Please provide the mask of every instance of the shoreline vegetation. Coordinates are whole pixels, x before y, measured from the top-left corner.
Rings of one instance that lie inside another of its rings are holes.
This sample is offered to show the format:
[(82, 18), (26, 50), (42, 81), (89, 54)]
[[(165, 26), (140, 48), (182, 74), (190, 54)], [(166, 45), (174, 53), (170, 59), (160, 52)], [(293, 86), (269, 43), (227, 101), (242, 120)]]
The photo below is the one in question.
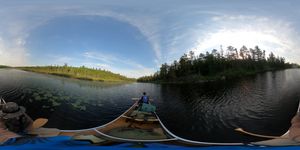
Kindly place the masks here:
[(9, 66), (1, 65), (0, 64), (0, 68), (11, 68)]
[(14, 67), (14, 68), (32, 72), (48, 74), (59, 76), (76, 79), (93, 81), (108, 82), (134, 82), (137, 80), (133, 78), (128, 78), (119, 74), (113, 73), (109, 71), (99, 69), (95, 69), (84, 67), (86, 66), (76, 67), (69, 66), (66, 64), (63, 66), (40, 66), (20, 67)]
[(211, 52), (201, 53), (196, 56), (192, 50), (188, 54), (184, 54), (178, 61), (176, 60), (172, 63), (170, 65), (166, 63), (162, 64), (159, 71), (149, 76), (144, 76), (137, 79), (138, 82), (168, 83), (197, 83), (211, 81), (232, 79), (239, 78), (245, 76), (254, 75), (262, 72), (279, 70), (291, 68), (299, 68), (299, 64), (294, 64), (286, 63), (284, 57), (275, 56), (272, 52), (266, 58), (266, 51), (261, 49), (257, 46), (249, 49), (245, 46), (241, 46), (240, 50), (229, 45), (225, 51), (221, 48), (220, 52), (214, 48)]

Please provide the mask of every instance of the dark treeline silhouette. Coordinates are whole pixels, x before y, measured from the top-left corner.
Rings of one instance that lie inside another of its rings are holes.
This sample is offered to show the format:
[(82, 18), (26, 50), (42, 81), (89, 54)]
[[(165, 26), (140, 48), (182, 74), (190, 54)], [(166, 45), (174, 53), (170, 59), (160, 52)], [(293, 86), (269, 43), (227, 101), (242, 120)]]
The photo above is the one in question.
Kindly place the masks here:
[(166, 63), (161, 65), (160, 70), (153, 75), (147, 76), (142, 77), (137, 80), (140, 82), (196, 82), (208, 80), (212, 80), (233, 78), (246, 75), (254, 74), (259, 72), (289, 68), (294, 65), (285, 62), (285, 58), (276, 56), (271, 52), (267, 57), (266, 55), (266, 51), (260, 49), (257, 45), (253, 48), (248, 49), (246, 46), (242, 46), (239, 50), (232, 46), (228, 46), (224, 52), (222, 47), (220, 51), (214, 49), (210, 52), (202, 53), (196, 56), (192, 50), (188, 54), (184, 54), (179, 60), (180, 61), (175, 60), (170, 66)]

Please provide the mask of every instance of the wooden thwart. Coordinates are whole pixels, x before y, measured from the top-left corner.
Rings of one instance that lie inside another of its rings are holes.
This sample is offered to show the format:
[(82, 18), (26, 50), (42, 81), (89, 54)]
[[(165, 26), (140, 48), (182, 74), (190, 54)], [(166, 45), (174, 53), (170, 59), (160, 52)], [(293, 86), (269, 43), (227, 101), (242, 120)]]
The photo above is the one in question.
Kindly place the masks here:
[(141, 122), (147, 121), (148, 122), (155, 122), (160, 121), (158, 119), (154, 118), (143, 118), (145, 119), (131, 117), (122, 115), (122, 117), (128, 119)]

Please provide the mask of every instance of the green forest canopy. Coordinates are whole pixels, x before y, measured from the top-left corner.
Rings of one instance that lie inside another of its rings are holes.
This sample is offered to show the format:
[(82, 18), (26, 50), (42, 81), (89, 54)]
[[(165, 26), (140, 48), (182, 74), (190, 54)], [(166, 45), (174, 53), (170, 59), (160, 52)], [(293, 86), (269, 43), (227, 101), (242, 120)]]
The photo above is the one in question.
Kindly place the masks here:
[(295, 64), (290, 64), (285, 62), (285, 58), (276, 56), (271, 52), (267, 57), (266, 55), (266, 51), (260, 49), (257, 45), (253, 48), (248, 49), (246, 46), (242, 46), (239, 50), (232, 46), (228, 46), (225, 51), (221, 48), (220, 52), (214, 48), (211, 52), (201, 53), (196, 56), (192, 50), (187, 54), (180, 57), (179, 61), (175, 60), (174, 62), (169, 65), (166, 63), (162, 64), (159, 71), (158, 71), (152, 75), (139, 78), (138, 81), (143, 82), (151, 82), (155, 81), (170, 82), (182, 82), (210, 80), (232, 78), (264, 71), (282, 69), (289, 68), (295, 66)]

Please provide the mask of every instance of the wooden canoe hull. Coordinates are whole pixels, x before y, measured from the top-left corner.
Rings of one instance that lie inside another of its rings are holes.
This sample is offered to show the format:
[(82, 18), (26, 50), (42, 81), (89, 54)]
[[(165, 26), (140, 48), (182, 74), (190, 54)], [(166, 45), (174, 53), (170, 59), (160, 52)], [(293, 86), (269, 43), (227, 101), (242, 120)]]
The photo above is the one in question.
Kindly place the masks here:
[[(72, 136), (83, 135), (92, 135), (101, 138), (111, 142), (109, 143), (122, 143), (126, 142), (151, 143), (157, 143), (157, 142), (161, 143), (177, 145), (190, 146), (198, 146), (221, 145), (244, 145), (244, 143), (222, 143), (204, 142), (188, 140), (177, 136), (168, 130), (163, 124), (156, 113), (151, 114), (156, 119), (150, 120), (144, 120), (129, 119), (131, 113), (134, 111), (137, 104), (135, 103), (126, 111), (116, 119), (104, 125), (97, 127), (88, 129), (76, 130), (61, 130), (60, 135)], [(110, 131), (120, 128), (130, 128), (139, 129), (152, 132), (155, 132), (161, 135), (159, 138), (145, 138), (141, 136), (127, 138), (120, 136), (112, 135)], [(102, 143), (97, 143), (100, 144)]]

